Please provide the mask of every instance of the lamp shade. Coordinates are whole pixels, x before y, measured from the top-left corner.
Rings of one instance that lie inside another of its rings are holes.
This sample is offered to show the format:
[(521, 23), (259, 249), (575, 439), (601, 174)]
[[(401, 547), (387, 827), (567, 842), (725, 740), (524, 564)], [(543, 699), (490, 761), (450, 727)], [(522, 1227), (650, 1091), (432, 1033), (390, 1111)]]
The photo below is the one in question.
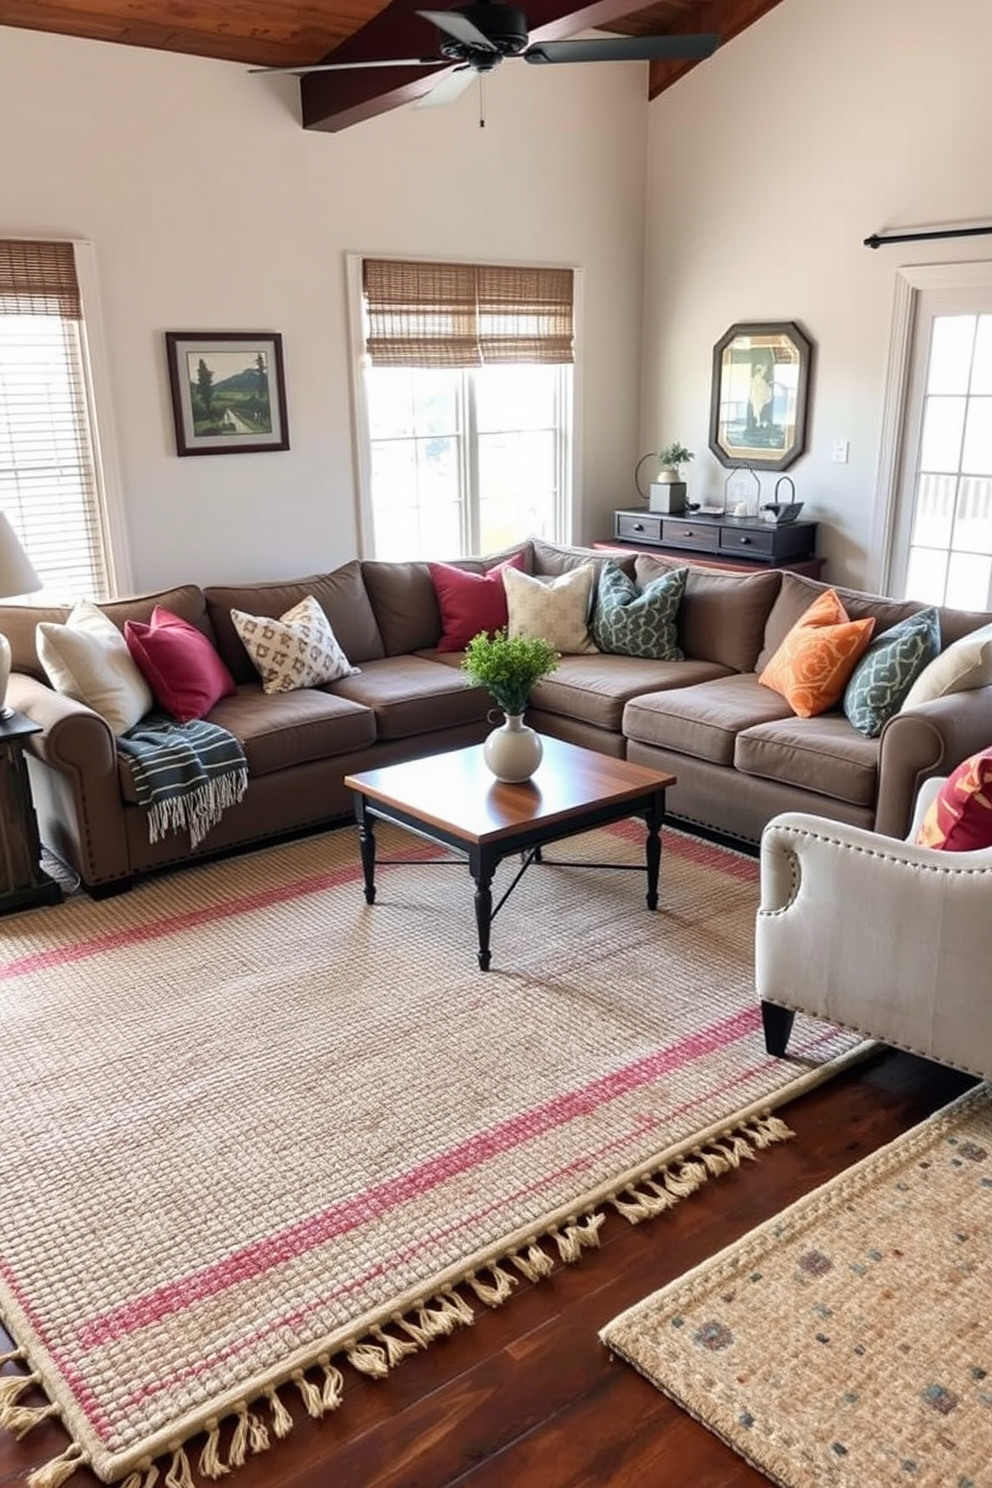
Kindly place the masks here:
[(42, 583), (5, 515), (0, 512), (0, 599), (34, 592), (42, 588)]

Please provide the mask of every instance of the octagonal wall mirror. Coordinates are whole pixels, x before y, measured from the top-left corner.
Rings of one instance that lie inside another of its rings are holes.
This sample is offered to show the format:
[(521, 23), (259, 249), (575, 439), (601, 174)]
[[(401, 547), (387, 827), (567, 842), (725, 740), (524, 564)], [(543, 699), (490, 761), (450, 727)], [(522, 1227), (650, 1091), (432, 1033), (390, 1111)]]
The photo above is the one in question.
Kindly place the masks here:
[(805, 450), (808, 393), (813, 349), (811, 341), (795, 322), (753, 322), (733, 324), (714, 347), (709, 445), (718, 460), (727, 468), (743, 464), (759, 469), (786, 470)]

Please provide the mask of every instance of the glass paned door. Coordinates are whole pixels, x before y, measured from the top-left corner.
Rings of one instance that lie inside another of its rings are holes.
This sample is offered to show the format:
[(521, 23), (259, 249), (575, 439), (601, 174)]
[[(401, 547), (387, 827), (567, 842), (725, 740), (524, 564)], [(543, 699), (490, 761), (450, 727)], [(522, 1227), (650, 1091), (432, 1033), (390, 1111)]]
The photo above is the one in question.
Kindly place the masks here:
[(896, 534), (895, 592), (924, 602), (983, 610), (992, 607), (992, 290), (972, 289), (923, 293), (920, 297), (912, 362)]

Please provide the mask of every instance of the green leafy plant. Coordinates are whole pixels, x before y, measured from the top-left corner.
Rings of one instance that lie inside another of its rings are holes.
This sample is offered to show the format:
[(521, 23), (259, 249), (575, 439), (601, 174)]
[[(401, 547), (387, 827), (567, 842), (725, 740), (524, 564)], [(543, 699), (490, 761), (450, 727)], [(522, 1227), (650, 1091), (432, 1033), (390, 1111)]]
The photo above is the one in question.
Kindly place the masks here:
[(537, 637), (509, 637), (504, 628), (491, 633), (482, 631), (472, 639), (466, 649), (462, 664), (469, 683), (485, 687), (502, 710), (509, 716), (523, 714), (527, 705), (531, 689), (538, 680), (556, 670), (560, 663), (560, 655), (548, 641)]
[(694, 457), (694, 452), (690, 451), (684, 444), (674, 441), (664, 446), (658, 451), (657, 458), (660, 465), (677, 469), (683, 464), (690, 462)]

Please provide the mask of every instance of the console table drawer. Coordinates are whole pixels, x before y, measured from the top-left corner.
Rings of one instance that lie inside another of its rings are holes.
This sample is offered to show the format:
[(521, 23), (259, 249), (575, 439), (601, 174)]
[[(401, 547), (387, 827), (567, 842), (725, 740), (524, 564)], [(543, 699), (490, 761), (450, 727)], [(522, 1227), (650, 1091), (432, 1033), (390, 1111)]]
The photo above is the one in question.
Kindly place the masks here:
[(616, 537), (625, 540), (657, 543), (661, 541), (662, 531), (662, 522), (660, 517), (651, 515), (626, 512), (616, 512)]
[(667, 519), (662, 522), (662, 541), (666, 544), (684, 548), (690, 548), (713, 552), (719, 551), (720, 527), (701, 525), (690, 519), (675, 520)]
[(720, 541), (719, 546), (721, 552), (747, 553), (755, 557), (770, 558), (776, 554), (776, 531), (771, 527), (764, 531), (749, 528), (746, 532), (728, 526), (720, 527)]

